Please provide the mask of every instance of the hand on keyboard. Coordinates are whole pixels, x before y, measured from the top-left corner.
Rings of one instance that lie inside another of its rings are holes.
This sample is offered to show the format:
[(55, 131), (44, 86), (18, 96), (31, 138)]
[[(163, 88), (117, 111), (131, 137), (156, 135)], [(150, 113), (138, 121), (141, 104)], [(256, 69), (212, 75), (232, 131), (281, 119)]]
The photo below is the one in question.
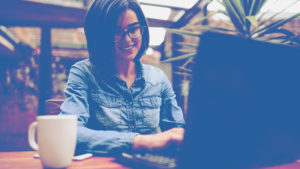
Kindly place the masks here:
[(132, 154), (122, 153), (123, 162), (125, 159), (126, 161), (131, 163), (131, 165), (135, 166), (139, 166), (139, 168), (145, 168), (145, 166), (148, 167), (162, 169), (172, 169), (176, 167), (176, 160), (175, 158), (167, 157), (161, 155), (146, 153), (142, 154)]
[(146, 150), (155, 151), (159, 150), (164, 149), (173, 145), (177, 145), (181, 143), (183, 141), (184, 133), (184, 129), (182, 128), (174, 128), (172, 129), (171, 129), (161, 133), (148, 135), (136, 135), (133, 141), (133, 149), (136, 150)]

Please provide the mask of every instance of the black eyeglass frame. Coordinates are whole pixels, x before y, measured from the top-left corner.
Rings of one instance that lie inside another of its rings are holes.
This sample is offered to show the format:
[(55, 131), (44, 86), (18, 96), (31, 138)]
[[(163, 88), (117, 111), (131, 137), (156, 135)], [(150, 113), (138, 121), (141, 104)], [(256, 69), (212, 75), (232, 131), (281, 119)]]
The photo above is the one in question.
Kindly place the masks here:
[[(130, 28), (124, 28), (126, 29), (120, 30), (122, 32), (119, 40), (115, 40), (114, 38), (114, 41), (112, 42), (116, 43), (121, 41), (124, 36), (125, 32), (127, 36), (128, 35), (129, 38), (133, 40), (134, 39), (135, 39), (139, 38), (143, 36), (144, 30), (146, 27), (147, 26), (138, 25), (140, 26), (132, 27), (131, 28), (139, 28), (140, 30), (140, 36), (136, 37), (131, 37), (129, 33)], [(113, 36), (115, 37), (115, 35)]]

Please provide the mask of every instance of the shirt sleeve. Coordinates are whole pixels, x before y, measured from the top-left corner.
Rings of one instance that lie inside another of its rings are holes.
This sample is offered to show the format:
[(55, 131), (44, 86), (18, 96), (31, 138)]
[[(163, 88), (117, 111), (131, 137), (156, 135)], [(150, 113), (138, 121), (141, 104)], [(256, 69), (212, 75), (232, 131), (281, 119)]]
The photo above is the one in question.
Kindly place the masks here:
[(78, 115), (77, 140), (76, 153), (80, 153), (87, 152), (101, 154), (112, 154), (119, 153), (123, 151), (131, 151), (132, 147), (133, 139), (137, 133), (128, 133), (115, 131), (101, 130), (96, 130), (88, 128), (87, 126), (90, 116), (88, 98), (88, 81), (87, 74), (78, 66), (72, 66), (68, 79), (67, 86), (65, 90), (65, 98), (64, 102), (61, 106), (61, 114), (68, 115)]
[(185, 120), (184, 119), (182, 110), (178, 105), (176, 100), (176, 96), (168, 79), (166, 75), (162, 71), (162, 80), (163, 78), (162, 87), (162, 94), (161, 92), (162, 98), (162, 102), (160, 116), (160, 127), (162, 131), (164, 131), (172, 128), (179, 127), (183, 128), (185, 124)]

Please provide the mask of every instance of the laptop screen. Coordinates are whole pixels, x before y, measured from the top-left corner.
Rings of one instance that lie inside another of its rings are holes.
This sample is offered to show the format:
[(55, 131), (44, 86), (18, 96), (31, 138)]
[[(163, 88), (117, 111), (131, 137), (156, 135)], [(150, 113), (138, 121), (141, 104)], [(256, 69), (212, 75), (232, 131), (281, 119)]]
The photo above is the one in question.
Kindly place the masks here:
[(194, 67), (192, 84), (190, 90), (186, 133), (179, 164), (182, 168), (198, 166), (197, 168), (223, 168), (252, 168), (269, 166), (292, 162), (299, 158), (300, 152), (300, 50), (295, 48), (246, 39), (234, 36), (216, 33), (206, 33), (200, 37), (200, 43)]

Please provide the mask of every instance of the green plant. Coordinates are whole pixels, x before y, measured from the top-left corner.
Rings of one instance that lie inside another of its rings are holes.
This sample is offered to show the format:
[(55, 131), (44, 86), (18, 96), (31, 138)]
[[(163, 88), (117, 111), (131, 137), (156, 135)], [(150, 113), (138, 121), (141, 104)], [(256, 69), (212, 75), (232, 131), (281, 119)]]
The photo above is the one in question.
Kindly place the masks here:
[[(272, 42), (285, 44), (287, 45), (300, 46), (300, 35), (296, 35), (292, 32), (282, 27), (285, 25), (285, 24), (300, 16), (300, 13), (295, 14), (287, 18), (277, 19), (277, 17), (285, 12), (291, 7), (297, 5), (300, 1), (296, 0), (287, 7), (276, 13), (270, 16), (266, 16), (268, 13), (268, 11), (263, 13), (260, 12), (263, 6), (267, 0), (218, 0), (218, 2), (224, 6), (225, 10), (221, 10), (216, 12), (211, 13), (205, 17), (199, 19), (198, 21), (189, 23), (189, 24), (181, 28), (177, 29), (168, 29), (170, 32), (181, 35), (192, 37), (199, 37), (200, 34), (206, 31), (213, 31), (225, 33), (235, 34), (243, 37), (248, 38)], [(190, 62), (191, 64), (196, 53), (196, 47), (199, 45), (196, 43), (186, 43), (184, 42), (179, 44), (183, 47), (179, 51), (185, 53), (182, 55), (174, 57), (164, 60), (164, 62), (169, 62), (186, 59), (186, 62), (181, 66), (178, 68), (183, 71), (177, 73), (185, 75), (192, 71), (186, 67)], [(218, 13), (221, 13), (230, 18), (230, 22), (226, 22), (226, 24), (232, 25), (234, 29), (204, 25), (201, 24), (203, 21)]]
[[(224, 33), (233, 34), (247, 38), (259, 40), (285, 44), (287, 45), (300, 46), (300, 35), (296, 35), (292, 32), (282, 27), (285, 25), (285, 24), (300, 16), (300, 13), (295, 14), (287, 18), (282, 19), (278, 19), (279, 15), (284, 13), (286, 10), (300, 2), (300, 0), (296, 0), (287, 7), (276, 13), (270, 16), (267, 16), (268, 12), (260, 12), (267, 0), (217, 0), (226, 9), (210, 13), (207, 16), (200, 18), (196, 21), (190, 23), (185, 26), (178, 29), (168, 29), (168, 31), (177, 34), (190, 37), (191, 38), (199, 38), (199, 35), (206, 31), (212, 31)], [(183, 97), (183, 104), (184, 112), (186, 112), (189, 87), (192, 70), (193, 61), (197, 51), (198, 43), (185, 42), (180, 42), (181, 48), (177, 50), (183, 54), (178, 56), (169, 58), (162, 62), (171, 62), (180, 60), (184, 60), (184, 63), (178, 67), (178, 71), (174, 72), (176, 74), (182, 75), (181, 88), (181, 94)], [(229, 27), (218, 27), (207, 25), (202, 25), (203, 21), (208, 20), (212, 16), (219, 13), (226, 15), (230, 20), (229, 22), (223, 21)], [(212, 0), (208, 2), (209, 4)]]

